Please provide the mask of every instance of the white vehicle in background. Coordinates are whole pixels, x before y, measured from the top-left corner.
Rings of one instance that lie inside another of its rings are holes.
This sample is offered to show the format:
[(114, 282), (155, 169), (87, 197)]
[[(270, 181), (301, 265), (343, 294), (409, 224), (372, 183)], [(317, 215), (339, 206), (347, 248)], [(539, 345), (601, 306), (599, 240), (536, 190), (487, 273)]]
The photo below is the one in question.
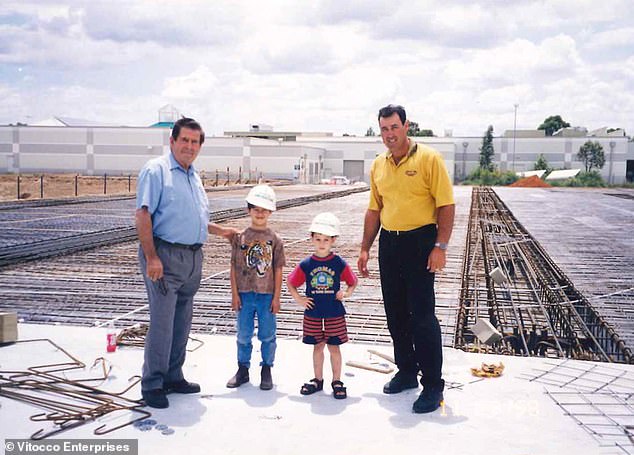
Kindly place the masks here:
[(332, 176), (330, 179), (330, 184), (333, 185), (348, 185), (351, 183), (349, 179), (345, 176)]

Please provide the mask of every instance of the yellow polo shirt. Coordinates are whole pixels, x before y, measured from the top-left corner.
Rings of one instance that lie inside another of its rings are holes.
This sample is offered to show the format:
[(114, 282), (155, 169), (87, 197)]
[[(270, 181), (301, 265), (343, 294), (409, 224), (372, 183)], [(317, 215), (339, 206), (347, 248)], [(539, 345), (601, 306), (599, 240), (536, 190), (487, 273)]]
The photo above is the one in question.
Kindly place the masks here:
[(436, 213), (438, 207), (454, 204), (452, 185), (441, 154), (431, 147), (410, 141), (410, 149), (396, 166), (390, 151), (384, 152), (375, 159), (372, 165), (370, 173), (370, 183), (371, 187), (369, 209), (380, 211), (380, 219), (382, 227), (388, 230), (408, 231), (429, 224), (436, 224), (437, 220)]

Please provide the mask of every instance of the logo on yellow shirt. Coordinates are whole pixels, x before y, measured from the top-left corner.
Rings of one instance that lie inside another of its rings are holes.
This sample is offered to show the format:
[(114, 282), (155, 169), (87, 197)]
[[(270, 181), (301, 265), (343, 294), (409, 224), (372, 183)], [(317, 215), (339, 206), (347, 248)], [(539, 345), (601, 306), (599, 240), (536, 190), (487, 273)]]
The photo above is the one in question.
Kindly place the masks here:
[(409, 170), (405, 171), (405, 173), (407, 176), (414, 176), (418, 173), (417, 172), (416, 170)]

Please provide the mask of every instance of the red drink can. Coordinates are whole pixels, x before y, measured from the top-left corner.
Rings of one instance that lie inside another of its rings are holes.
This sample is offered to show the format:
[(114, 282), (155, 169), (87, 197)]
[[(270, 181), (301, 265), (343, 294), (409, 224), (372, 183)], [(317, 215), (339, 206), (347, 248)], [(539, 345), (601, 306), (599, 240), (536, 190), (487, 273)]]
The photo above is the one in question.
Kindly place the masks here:
[(115, 352), (116, 350), (117, 343), (116, 342), (116, 333), (112, 332), (108, 332), (110, 333), (107, 333), (107, 352)]

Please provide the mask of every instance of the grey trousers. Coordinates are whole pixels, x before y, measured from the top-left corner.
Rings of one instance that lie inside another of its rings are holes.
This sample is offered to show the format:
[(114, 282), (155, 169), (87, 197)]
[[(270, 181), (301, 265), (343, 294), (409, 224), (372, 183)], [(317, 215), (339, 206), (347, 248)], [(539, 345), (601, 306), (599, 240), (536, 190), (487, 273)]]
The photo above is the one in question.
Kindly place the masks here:
[(186, 347), (191, 327), (193, 312), (193, 299), (200, 285), (202, 269), (202, 249), (194, 251), (157, 242), (156, 249), (164, 269), (164, 276), (162, 280), (152, 281), (147, 277), (146, 259), (141, 248), (139, 248), (139, 263), (144, 279), (148, 297), (150, 314), (149, 330), (145, 341), (144, 362), (142, 373), (142, 390), (149, 390), (163, 388), (164, 384), (184, 380), (182, 369), (186, 354)]

